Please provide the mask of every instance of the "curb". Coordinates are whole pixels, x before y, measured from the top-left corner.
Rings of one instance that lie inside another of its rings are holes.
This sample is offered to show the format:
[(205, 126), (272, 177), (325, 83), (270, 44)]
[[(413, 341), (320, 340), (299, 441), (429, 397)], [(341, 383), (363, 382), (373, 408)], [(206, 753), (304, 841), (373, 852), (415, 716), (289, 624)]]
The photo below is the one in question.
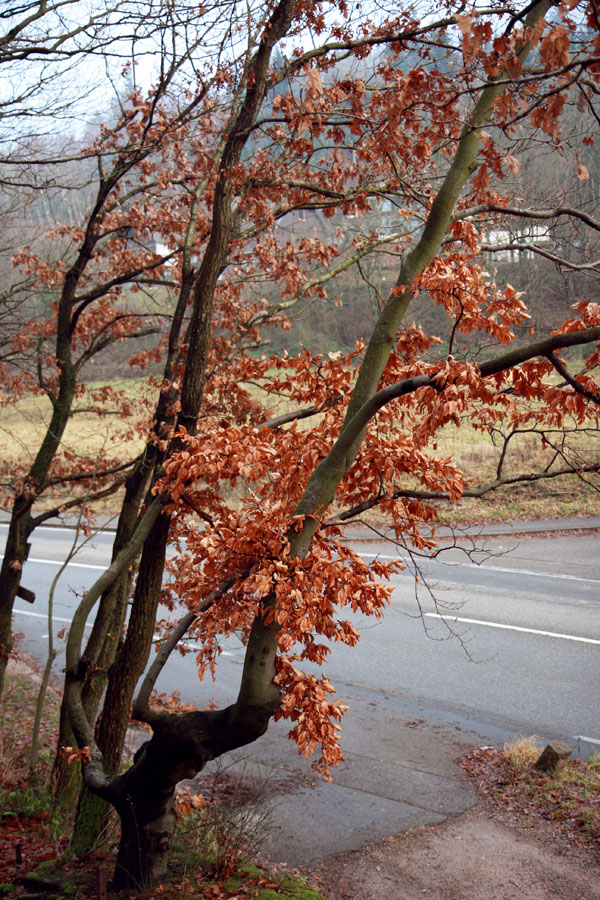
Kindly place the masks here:
[[(558, 519), (522, 520), (505, 523), (489, 523), (460, 527), (440, 526), (435, 532), (437, 537), (452, 537), (457, 539), (474, 537), (516, 536), (573, 531), (600, 531), (600, 517), (574, 517), (576, 518)], [(356, 541), (375, 542), (381, 540), (394, 540), (394, 531), (386, 527), (373, 528), (363, 523), (345, 525), (345, 541)], [(98, 517), (98, 532), (116, 533), (115, 517)], [(76, 519), (71, 522), (55, 518), (47, 521), (41, 527), (55, 529), (66, 529), (74, 527)], [(6, 526), (10, 523), (8, 518), (0, 516), (0, 526)]]
[[(484, 537), (520, 536), (540, 534), (600, 530), (600, 517), (577, 517), (577, 518), (549, 520), (528, 520), (504, 523), (490, 523), (454, 528), (447, 526), (441, 526), (435, 530), (436, 537), (451, 537), (459, 540), (463, 538)], [(354, 541), (374, 542), (382, 540), (389, 540), (394, 541), (395, 537), (393, 530), (386, 528), (374, 529), (364, 524), (359, 525), (347, 525), (345, 531), (345, 541)]]

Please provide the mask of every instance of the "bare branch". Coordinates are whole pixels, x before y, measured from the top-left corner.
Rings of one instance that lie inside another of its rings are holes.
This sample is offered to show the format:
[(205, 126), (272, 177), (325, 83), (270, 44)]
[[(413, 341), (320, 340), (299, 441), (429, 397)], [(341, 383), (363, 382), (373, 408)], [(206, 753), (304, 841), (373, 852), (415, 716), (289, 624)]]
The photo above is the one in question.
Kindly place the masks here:
[(250, 570), (249, 568), (243, 572), (225, 580), (203, 600), (197, 608), (183, 616), (162, 643), (147, 673), (133, 702), (133, 716), (137, 719), (152, 725), (153, 713), (147, 707), (155, 684), (158, 677), (173, 650), (186, 632), (196, 620), (238, 580), (248, 575)]
[[(502, 487), (525, 483), (530, 483), (568, 476), (577, 476), (600, 473), (600, 462), (576, 466), (566, 467), (549, 471), (526, 473), (510, 476), (500, 477), (479, 486), (466, 488), (462, 494), (462, 498), (480, 498)], [(331, 517), (325, 522), (323, 527), (331, 527), (349, 521), (374, 508), (381, 504), (384, 499), (390, 499), (384, 494), (380, 494)], [(434, 502), (451, 500), (449, 492), (441, 491), (433, 491), (393, 488), (392, 499), (411, 499)]]
[(500, 243), (481, 243), (479, 246), (480, 251), (485, 252), (493, 253), (505, 251), (530, 252), (543, 257), (555, 263), (558, 267), (576, 271), (583, 271), (600, 272), (600, 259), (589, 263), (575, 263), (532, 243), (523, 243), (507, 241)]
[(549, 352), (547, 357), (557, 371), (574, 390), (593, 402), (600, 405), (600, 394), (586, 390), (580, 382), (570, 374), (563, 362), (558, 358), (554, 352)]
[(452, 215), (452, 221), (463, 220), (484, 213), (497, 213), (502, 215), (528, 219), (551, 220), (564, 216), (577, 219), (595, 230), (600, 231), (600, 221), (584, 211), (568, 206), (561, 206), (545, 209), (522, 208), (509, 206), (505, 207), (486, 203), (471, 207), (461, 209)]
[(32, 518), (31, 525), (35, 528), (52, 518), (57, 517), (74, 508), (80, 507), (85, 503), (91, 503), (105, 498), (114, 494), (121, 488), (125, 481), (125, 477), (122, 477), (106, 488), (95, 492), (86, 494), (80, 497), (75, 497), (55, 506)]
[[(118, 473), (135, 465), (142, 459), (142, 454), (124, 463), (119, 464), (107, 469), (89, 472), (83, 472), (73, 473), (66, 476), (62, 476), (49, 479), (43, 484), (45, 488), (57, 485), (91, 479), (100, 479)], [(78, 413), (83, 410), (77, 410)]]
[(125, 569), (134, 561), (155, 522), (160, 514), (166, 498), (160, 496), (155, 498), (144, 514), (129, 542), (86, 593), (74, 614), (66, 649), (66, 669), (72, 676), (76, 676), (81, 654), (81, 644), (84, 628), (87, 618), (93, 607), (104, 591), (108, 589)]

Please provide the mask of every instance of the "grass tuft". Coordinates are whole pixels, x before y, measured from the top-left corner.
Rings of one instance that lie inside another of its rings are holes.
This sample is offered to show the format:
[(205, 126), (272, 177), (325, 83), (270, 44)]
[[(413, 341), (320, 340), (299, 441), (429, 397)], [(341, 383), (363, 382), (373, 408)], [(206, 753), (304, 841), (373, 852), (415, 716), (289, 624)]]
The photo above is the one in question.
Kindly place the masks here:
[(543, 749), (541, 739), (536, 735), (529, 737), (519, 736), (512, 741), (504, 744), (503, 753), (503, 758), (512, 771), (518, 776), (522, 776), (533, 767)]

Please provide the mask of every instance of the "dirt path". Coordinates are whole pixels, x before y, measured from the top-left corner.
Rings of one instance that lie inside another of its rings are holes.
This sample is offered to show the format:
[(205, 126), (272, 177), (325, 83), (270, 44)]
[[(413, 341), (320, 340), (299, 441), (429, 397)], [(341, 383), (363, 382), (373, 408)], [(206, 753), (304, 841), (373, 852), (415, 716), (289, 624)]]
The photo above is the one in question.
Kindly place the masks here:
[(592, 900), (600, 900), (600, 854), (574, 846), (556, 827), (539, 819), (534, 822), (511, 818), (511, 813), (491, 810), (486, 802), (458, 818), (403, 834), (362, 850), (329, 860), (310, 871), (309, 878), (328, 900), (451, 900)]

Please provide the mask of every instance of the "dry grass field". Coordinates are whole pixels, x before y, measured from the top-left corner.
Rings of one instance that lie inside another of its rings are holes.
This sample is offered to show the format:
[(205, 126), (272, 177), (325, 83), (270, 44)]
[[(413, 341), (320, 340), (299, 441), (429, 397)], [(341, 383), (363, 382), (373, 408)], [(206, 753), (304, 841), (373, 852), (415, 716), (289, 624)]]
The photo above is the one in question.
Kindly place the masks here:
[[(439, 515), (442, 522), (462, 524), (526, 519), (600, 515), (600, 477), (585, 475), (530, 481), (497, 489), (480, 498), (463, 498), (459, 504), (439, 502)], [(78, 411), (69, 424), (62, 444), (72, 463), (99, 456), (105, 460), (124, 460), (135, 457), (143, 448), (143, 441), (135, 429), (151, 416), (156, 388), (143, 379), (132, 379), (110, 385), (116, 390), (122, 390), (132, 406), (126, 418), (116, 415), (116, 406), (108, 404), (102, 417), (87, 410), (91, 404), (91, 394), (84, 394), (77, 402)], [(468, 486), (491, 483), (496, 477), (502, 446), (499, 436), (494, 440), (471, 427), (467, 420), (462, 427), (446, 426), (437, 437), (436, 455), (450, 457), (464, 474)], [(33, 460), (50, 418), (50, 402), (44, 397), (25, 397), (13, 406), (3, 407), (0, 417), (0, 457), (6, 465), (14, 461), (22, 466)], [(542, 449), (539, 435), (522, 434), (510, 440), (504, 463), (503, 474), (541, 472), (555, 454), (551, 448)], [(570, 453), (583, 461), (598, 461), (600, 444), (597, 431), (591, 431), (569, 437)], [(252, 387), (256, 399), (277, 415), (290, 409), (289, 402), (268, 395), (258, 387)], [(114, 514), (119, 508), (120, 497), (118, 493), (97, 504), (98, 513)], [(101, 390), (105, 385), (95, 382), (89, 390)], [(299, 423), (301, 428), (309, 428), (314, 419)]]

